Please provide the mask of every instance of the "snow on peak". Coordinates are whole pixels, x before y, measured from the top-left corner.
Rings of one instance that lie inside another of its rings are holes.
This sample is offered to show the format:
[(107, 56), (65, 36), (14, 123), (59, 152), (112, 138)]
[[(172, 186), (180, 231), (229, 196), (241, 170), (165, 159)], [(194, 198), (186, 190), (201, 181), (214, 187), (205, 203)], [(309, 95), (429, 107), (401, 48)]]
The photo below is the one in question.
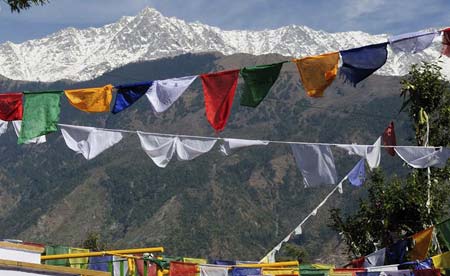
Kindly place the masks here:
[[(228, 55), (236, 53), (245, 53), (257, 55), (275, 53), (287, 56), (301, 57), (356, 47), (386, 41), (387, 35), (372, 35), (362, 32), (329, 33), (304, 26), (291, 25), (271, 30), (252, 31), (246, 30), (236, 30), (226, 31), (197, 22), (191, 23), (172, 17), (166, 17), (153, 8), (147, 7), (135, 16), (127, 16), (120, 18), (117, 22), (98, 28), (89, 28), (85, 29), (67, 28), (42, 38), (31, 40), (18, 44), (7, 42), (0, 45), (0, 75), (17, 80), (40, 81), (54, 81), (64, 79), (82, 81), (94, 78), (110, 70), (132, 62), (155, 59), (183, 54), (215, 51)], [(386, 75), (401, 75), (407, 72), (411, 64), (424, 60), (436, 60), (439, 56), (439, 41), (422, 53), (414, 55), (390, 52), (388, 62), (378, 73)], [(450, 62), (446, 60), (445, 67), (450, 69)]]

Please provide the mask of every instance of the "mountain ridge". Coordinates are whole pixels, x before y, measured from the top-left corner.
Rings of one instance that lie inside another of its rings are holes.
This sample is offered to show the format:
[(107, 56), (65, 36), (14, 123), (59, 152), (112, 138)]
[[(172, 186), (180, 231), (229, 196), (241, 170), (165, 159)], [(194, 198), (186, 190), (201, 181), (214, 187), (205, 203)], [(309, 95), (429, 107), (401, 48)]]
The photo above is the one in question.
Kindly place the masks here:
[[(331, 33), (317, 31), (305, 26), (290, 25), (271, 30), (267, 29), (258, 31), (244, 30), (225, 30), (196, 22), (189, 23), (174, 17), (166, 17), (153, 8), (146, 8), (137, 15), (122, 17), (116, 22), (97, 28), (88, 28), (84, 29), (66, 28), (43, 38), (31, 40), (18, 44), (7, 42), (0, 45), (0, 74), (11, 79), (19, 80), (53, 82), (59, 80), (86, 81), (99, 76), (104, 73), (132, 62), (153, 60), (188, 53), (219, 52), (226, 55), (241, 53), (258, 55), (274, 53), (289, 57), (301, 57), (346, 49), (386, 41), (387, 35), (372, 35), (358, 31)], [(440, 46), (437, 39), (435, 44), (424, 52), (412, 55), (389, 51), (389, 60), (377, 73), (384, 75), (404, 75), (412, 64), (424, 60), (438, 60)], [(445, 70), (450, 72), (450, 61), (444, 59)]]

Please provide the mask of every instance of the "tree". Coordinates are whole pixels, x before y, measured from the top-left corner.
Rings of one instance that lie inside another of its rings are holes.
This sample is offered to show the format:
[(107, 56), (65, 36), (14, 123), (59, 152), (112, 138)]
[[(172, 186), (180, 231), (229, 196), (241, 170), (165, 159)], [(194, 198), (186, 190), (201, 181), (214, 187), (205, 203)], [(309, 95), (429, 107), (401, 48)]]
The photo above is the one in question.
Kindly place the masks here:
[[(381, 170), (375, 170), (367, 183), (368, 195), (366, 199), (360, 199), (359, 208), (356, 213), (344, 216), (340, 209), (332, 209), (330, 213), (332, 222), (330, 226), (341, 234), (353, 256), (363, 256), (369, 254), (375, 250), (375, 246), (381, 248), (389, 245), (397, 240), (411, 235), (429, 226), (441, 221), (448, 208), (448, 202), (450, 195), (450, 165), (443, 169), (431, 169), (431, 179), (430, 194), (432, 199), (429, 213), (426, 205), (428, 198), (428, 183), (427, 170), (421, 169), (415, 169), (405, 178), (398, 178), (386, 179)], [(420, 115), (427, 114), (430, 126), (429, 145), (438, 146), (448, 146), (450, 142), (450, 97), (449, 82), (442, 77), (440, 65), (425, 63), (419, 66), (414, 64), (407, 76), (401, 80), (402, 88), (401, 94), (404, 98), (404, 103), (402, 109), (408, 112), (415, 132), (415, 139), (418, 145), (424, 145), (426, 138), (426, 123)]]
[(18, 12), (18, 13), (22, 10), (28, 9), (33, 5), (43, 5), (49, 2), (49, 0), (4, 0), (10, 7), (11, 8), (11, 12)]
[(89, 249), (92, 251), (105, 251), (107, 246), (106, 243), (102, 242), (100, 238), (100, 234), (96, 233), (89, 233), (85, 241), (84, 240), (81, 246), (82, 248)]

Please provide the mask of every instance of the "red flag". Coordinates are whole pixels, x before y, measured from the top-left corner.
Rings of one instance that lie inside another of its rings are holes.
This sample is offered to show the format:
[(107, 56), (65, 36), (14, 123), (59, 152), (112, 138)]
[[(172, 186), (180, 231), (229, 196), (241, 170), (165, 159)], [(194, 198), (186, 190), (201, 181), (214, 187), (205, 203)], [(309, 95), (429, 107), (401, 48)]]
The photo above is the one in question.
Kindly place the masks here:
[(22, 97), (22, 93), (3, 93), (1, 94), (0, 95), (0, 119), (4, 121), (7, 121), (22, 120), (23, 110)]
[(208, 121), (217, 132), (222, 131), (224, 128), (230, 114), (231, 109), (239, 75), (239, 70), (232, 70), (228, 71), (224, 71), (215, 73), (201, 75), (205, 101), (206, 114)]
[[(385, 130), (383, 134), (383, 144), (386, 146), (396, 146), (396, 139), (394, 127), (394, 123), (392, 121)], [(395, 156), (395, 152), (394, 148), (390, 147), (389, 148), (385, 148), (389, 155), (394, 156)]]
[(177, 262), (171, 261), (170, 264), (169, 276), (195, 276), (197, 272), (197, 265), (192, 263)]
[(450, 28), (447, 28), (443, 30), (442, 44), (442, 55), (444, 55), (448, 57), (450, 57)]
[(156, 276), (157, 274), (157, 266), (155, 263), (147, 262), (147, 275), (144, 274), (144, 260), (142, 259), (136, 259), (136, 265), (138, 273), (139, 276)]

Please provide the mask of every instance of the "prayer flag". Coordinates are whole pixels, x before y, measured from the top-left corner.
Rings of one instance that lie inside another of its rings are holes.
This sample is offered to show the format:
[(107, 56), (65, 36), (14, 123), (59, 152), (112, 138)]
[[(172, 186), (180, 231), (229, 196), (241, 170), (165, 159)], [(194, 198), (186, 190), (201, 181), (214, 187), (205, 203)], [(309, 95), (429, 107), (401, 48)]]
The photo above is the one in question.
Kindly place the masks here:
[(446, 148), (441, 148), (437, 149), (433, 147), (395, 147), (396, 153), (409, 165), (414, 168), (424, 168), (433, 167), (442, 168), (446, 166), (447, 161), (450, 157), (450, 149)]
[(378, 250), (370, 254), (365, 257), (365, 261), (363, 265), (365, 267), (371, 267), (382, 266), (384, 263), (385, 258), (386, 248), (385, 248)]
[(137, 131), (143, 149), (146, 153), (154, 162), (158, 167), (165, 168), (171, 159), (174, 153), (176, 152), (179, 160), (191, 160), (211, 150), (217, 140), (208, 138), (186, 138), (180, 137), (155, 135)]
[(431, 31), (433, 32), (427, 31), (420, 31), (418, 32), (408, 33), (389, 37), (389, 43), (391, 48), (396, 52), (402, 51), (409, 53), (416, 53), (424, 50), (429, 47), (432, 43), (438, 32)]
[(440, 269), (421, 269), (419, 270), (413, 270), (413, 275), (416, 276), (441, 276), (441, 274)]
[(217, 132), (221, 131), (225, 128), (231, 109), (239, 75), (239, 70), (232, 70), (226, 71), (201, 75), (204, 95), (206, 114), (208, 121)]
[(308, 96), (313, 97), (322, 97), (325, 90), (334, 80), (338, 72), (339, 54), (338, 52), (334, 52), (321, 55), (302, 58), (293, 60), (296, 64), (300, 75), (303, 86), (306, 91)]
[(96, 257), (89, 257), (89, 261), (88, 268), (90, 270), (94, 270), (108, 272), (108, 267), (112, 262), (112, 256), (100, 256)]
[(301, 172), (303, 177), (305, 187), (311, 187), (318, 186), (321, 184), (335, 184), (337, 181), (337, 175), (333, 155), (329, 146), (323, 145), (297, 144), (291, 144), (291, 148), (298, 168)]
[(117, 90), (115, 101), (112, 112), (114, 115), (129, 107), (141, 97), (147, 93), (153, 82), (145, 82), (115, 86)]
[[(45, 246), (45, 255), (51, 255), (68, 254), (69, 252), (69, 248), (65, 246)], [(69, 265), (68, 259), (57, 259), (55, 260), (46, 260), (45, 263), (46, 265), (63, 266), (68, 266), (68, 263)]]
[(367, 162), (370, 169), (376, 168), (379, 166), (381, 157), (381, 135), (376, 141), (373, 146), (366, 146), (353, 144), (349, 145), (337, 145), (337, 147), (347, 150), (349, 155), (357, 155), (362, 157), (366, 159)]
[(31, 139), (57, 130), (57, 123), (59, 119), (60, 109), (60, 99), (62, 91), (47, 91), (45, 92), (24, 92), (25, 101), (23, 118), (18, 143), (22, 144)]
[(194, 258), (183, 257), (183, 262), (191, 263), (200, 264), (207, 264), (207, 260), (206, 259)]
[(105, 112), (109, 111), (110, 104), (112, 99), (112, 91), (113, 87), (111, 84), (102, 87), (92, 88), (87, 88), (72, 90), (64, 90), (65, 94), (71, 104), (78, 109), (87, 112)]
[(0, 135), (4, 134), (5, 132), (6, 134), (8, 123), (7, 121), (0, 120)]
[(0, 120), (7, 121), (22, 120), (23, 112), (23, 101), (22, 103), (23, 94), (21, 93), (1, 93), (0, 96)]
[(434, 268), (447, 269), (449, 269), (450, 267), (450, 251), (448, 251), (442, 254), (431, 257), (433, 262)]
[[(158, 269), (157, 264), (149, 262), (150, 261), (144, 262), (144, 260), (142, 259), (135, 259), (137, 271), (139, 276), (157, 276), (157, 271)], [(145, 275), (144, 270), (144, 264), (148, 265), (147, 266), (147, 275)]]
[(152, 86), (149, 89), (146, 95), (152, 106), (154, 111), (159, 113), (167, 110), (187, 89), (198, 76), (187, 76), (185, 77), (168, 79), (164, 80), (160, 80), (154, 81)]
[[(46, 137), (47, 136), (43, 135), (26, 141), (24, 144), (39, 144), (46, 143)], [(13, 127), (17, 137), (21, 136), (20, 135), (22, 121), (12, 121)]]
[(129, 271), (129, 268), (127, 259), (121, 257), (113, 256), (113, 274), (111, 275), (117, 276), (115, 275), (126, 276), (128, 271)]
[(382, 43), (341, 51), (340, 53), (342, 57), (343, 64), (340, 70), (340, 76), (344, 78), (344, 80), (350, 82), (355, 86), (361, 81), (368, 77), (385, 64), (387, 57), (388, 52), (386, 47), (387, 43)]
[(228, 276), (228, 271), (227, 267), (213, 266), (204, 265), (200, 265), (200, 276)]
[[(81, 258), (71, 258), (69, 259), (70, 267), (75, 268), (82, 269), (86, 269), (88, 268), (88, 264), (89, 258), (87, 257), (83, 257)], [(69, 248), (69, 254), (84, 253), (89, 253), (90, 251), (89, 249), (75, 248)]]
[(442, 240), (443, 240), (446, 246), (446, 247), (450, 249), (450, 219), (447, 219), (447, 220), (440, 223), (436, 225), (437, 231), (437, 233)]
[(173, 262), (170, 262), (169, 276), (195, 276), (197, 272), (196, 265), (196, 264), (180, 262), (176, 262), (172, 261)]
[(400, 240), (393, 244), (388, 247), (387, 246), (386, 253), (386, 261), (385, 259), (386, 264), (399, 264), (405, 261), (406, 254), (407, 248), (410, 243), (410, 239), (402, 239), (404, 240)]
[(224, 143), (220, 146), (220, 150), (223, 154), (227, 155), (231, 154), (233, 149), (244, 147), (259, 145), (268, 145), (270, 141), (252, 140), (240, 139), (224, 138)]
[[(382, 137), (383, 139), (383, 144), (386, 146), (396, 146), (396, 139), (394, 127), (394, 123), (391, 121), (387, 128), (385, 130)], [(391, 148), (385, 148), (389, 155), (394, 156), (395, 156), (395, 148), (393, 147), (389, 147)]]
[(255, 107), (259, 105), (269, 92), (269, 91), (278, 78), (280, 71), (284, 62), (272, 64), (266, 65), (260, 65), (253, 67), (246, 67), (241, 69), (240, 73), (243, 78), (245, 82), (244, 89), (240, 99), (240, 104), (244, 106)]
[(234, 267), (231, 272), (231, 275), (234, 276), (249, 276), (262, 275), (261, 273), (261, 269), (259, 268), (250, 268), (238, 267)]
[(91, 160), (100, 154), (107, 149), (111, 147), (121, 141), (123, 137), (122, 133), (115, 131), (104, 130), (91, 127), (78, 126), (66, 125), (61, 124), (60, 126), (62, 134), (67, 146), (74, 151), (83, 155), (87, 160)]
[(442, 48), (441, 52), (443, 56), (444, 55), (448, 57), (450, 57), (450, 28), (447, 28), (442, 31)]
[(364, 159), (361, 159), (349, 173), (348, 175), (348, 179), (353, 186), (360, 186), (364, 183), (366, 178), (365, 173), (365, 163)]
[(413, 247), (410, 254), (410, 259), (415, 261), (416, 260), (420, 261), (425, 259), (426, 257), (431, 243), (434, 227), (430, 227), (413, 235), (412, 237), (413, 241)]

